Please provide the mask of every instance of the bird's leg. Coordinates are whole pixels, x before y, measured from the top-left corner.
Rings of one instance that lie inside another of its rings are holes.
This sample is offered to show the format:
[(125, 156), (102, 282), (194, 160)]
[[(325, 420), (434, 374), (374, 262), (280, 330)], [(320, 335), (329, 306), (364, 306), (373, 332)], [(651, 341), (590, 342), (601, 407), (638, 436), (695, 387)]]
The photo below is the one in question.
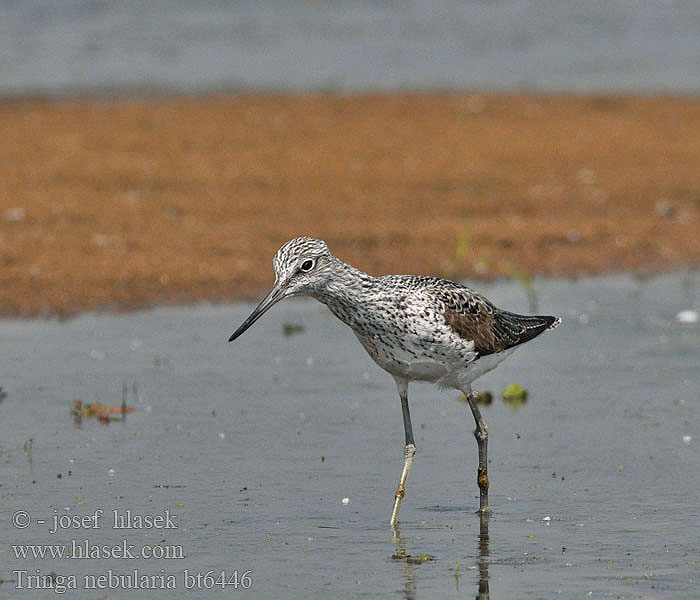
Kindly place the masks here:
[(482, 417), (476, 402), (479, 393), (470, 391), (466, 396), (476, 424), (476, 428), (474, 432), (478, 447), (479, 460), (477, 476), (477, 481), (480, 491), (480, 505), (479, 512), (484, 515), (489, 513), (488, 493), (489, 483), (488, 478), (487, 455), (488, 429), (486, 424)]
[(404, 463), (398, 486), (396, 491), (393, 509), (389, 524), (394, 529), (398, 522), (398, 515), (401, 502), (405, 494), (405, 487), (406, 481), (415, 453), (416, 449), (414, 441), (408, 403), (407, 390), (407, 383), (397, 381), (402, 407), (405, 436)]

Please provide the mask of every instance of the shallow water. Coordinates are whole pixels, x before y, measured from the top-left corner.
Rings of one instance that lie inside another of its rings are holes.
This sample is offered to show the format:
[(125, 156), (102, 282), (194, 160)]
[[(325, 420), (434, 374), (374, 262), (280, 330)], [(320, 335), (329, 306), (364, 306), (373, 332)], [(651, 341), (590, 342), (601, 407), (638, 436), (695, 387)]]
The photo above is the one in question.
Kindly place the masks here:
[(0, 94), (47, 93), (73, 93), (83, 90), (126, 88), (190, 91), (245, 89), (287, 90), (312, 89), (348, 90), (425, 88), (566, 90), (571, 91), (611, 90), (697, 93), (700, 89), (700, 43), (700, 4), (695, 0), (668, 0), (653, 2), (586, 0), (522, 0), (358, 1), (350, 3), (331, 0), (228, 2), (192, 2), (188, 0), (165, 0), (108, 2), (91, 0), (6, 0), (0, 4)]
[[(0, 408), (0, 597), (43, 598), (52, 593), (17, 588), (26, 574), (76, 575), (77, 589), (70, 598), (221, 597), (221, 589), (185, 589), (184, 573), (227, 572), (233, 593), (233, 572), (238, 570), (240, 594), (258, 598), (475, 597), (488, 586), (492, 598), (537, 597), (688, 598), (700, 590), (700, 423), (698, 411), (700, 325), (675, 322), (679, 310), (700, 308), (700, 275), (690, 272), (640, 280), (625, 276), (567, 281), (535, 281), (540, 312), (561, 314), (563, 326), (522, 348), (476, 386), (496, 393), (493, 404), (482, 409), (489, 425), (492, 519), (480, 533), (473, 419), (455, 393), (414, 384), (409, 391), (418, 449), (401, 512), (400, 539), (386, 525), (402, 460), (403, 433), (400, 407), (392, 379), (372, 363), (349, 330), (314, 301), (288, 301), (278, 305), (233, 345), (225, 340), (250, 310), (250, 304), (164, 308), (126, 315), (87, 314), (65, 322), (46, 320), (0, 320), (0, 384), (7, 394)], [(81, 543), (85, 539), (94, 544), (182, 547), (183, 559), (16, 559), (12, 545)], [(103, 591), (86, 590), (84, 576), (109, 573), (118, 574), (176, 575), (176, 591), (128, 590), (121, 579)], [(73, 399), (120, 405), (123, 383), (129, 384), (128, 403), (136, 409), (124, 421), (104, 425), (89, 417), (76, 425), (70, 413)], [(112, 509), (143, 516), (170, 513), (177, 529), (121, 530), (111, 527)], [(527, 311), (526, 295), (518, 284), (502, 282), (477, 286), (501, 306)], [(70, 528), (50, 534), (53, 516), (94, 514), (103, 509), (100, 529)], [(511, 381), (529, 389), (528, 402), (514, 411), (497, 394)], [(15, 511), (26, 511), (33, 521), (26, 529), (12, 526)], [(432, 554), (433, 560), (418, 565), (397, 557), (403, 555)], [(304, 325), (302, 332), (284, 336), (283, 323)], [(252, 588), (240, 589), (248, 569)]]

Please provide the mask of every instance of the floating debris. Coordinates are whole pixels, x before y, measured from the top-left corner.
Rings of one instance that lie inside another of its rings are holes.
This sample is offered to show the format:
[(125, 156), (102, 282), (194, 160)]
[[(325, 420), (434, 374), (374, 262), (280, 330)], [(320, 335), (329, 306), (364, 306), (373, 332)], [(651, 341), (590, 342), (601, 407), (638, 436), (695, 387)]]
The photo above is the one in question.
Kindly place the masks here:
[(2, 402), (7, 396), (7, 394), (0, 385), (0, 402)]
[(492, 404), (493, 400), (493, 395), (489, 390), (484, 392), (480, 392), (477, 394), (476, 401), (477, 404), (488, 405)]
[(405, 550), (401, 549), (391, 556), (392, 560), (404, 560), (410, 564), (421, 564), (425, 562), (433, 561), (435, 560), (433, 556), (429, 554), (422, 554), (415, 556), (410, 555), (405, 553)]
[(692, 437), (689, 435), (685, 435), (682, 437), (682, 441), (687, 444), (688, 444), (692, 441)]
[[(493, 396), (492, 392), (488, 391), (483, 391), (481, 392), (477, 392), (476, 403), (482, 405), (490, 405), (493, 401)], [(468, 400), (464, 394), (460, 394), (460, 396), (456, 399), (460, 402), (466, 404)]]
[(509, 405), (514, 409), (516, 409), (527, 401), (527, 391), (523, 387), (516, 383), (511, 383), (505, 388), (501, 394), (504, 402)]
[[(82, 407), (82, 414), (86, 417), (95, 416), (101, 413), (109, 414), (127, 412), (133, 412), (135, 408), (126, 406), (123, 403), (121, 406), (111, 405), (105, 405), (98, 402), (90, 403)], [(81, 400), (77, 399), (75, 401), (78, 405), (82, 405)]]
[(698, 311), (690, 309), (688, 310), (683, 310), (677, 313), (676, 318), (677, 322), (687, 324), (693, 324), (698, 323), (700, 317), (699, 316)]
[(351, 500), (347, 497), (344, 497), (341, 502), (342, 502), (343, 505), (348, 505), (350, 501)]
[(287, 337), (303, 332), (305, 328), (303, 324), (294, 323), (288, 322), (284, 322), (282, 328), (283, 326), (283, 334)]
[(415, 557), (407, 556), (406, 561), (411, 564), (420, 564), (426, 562), (433, 561), (434, 559), (432, 555), (428, 554), (422, 554)]
[(124, 420), (127, 413), (135, 411), (133, 407), (128, 407), (124, 399), (121, 406), (109, 405), (105, 405), (98, 402), (90, 403), (83, 405), (82, 400), (78, 399), (74, 399), (71, 413), (76, 424), (80, 424), (83, 418), (96, 418), (100, 423), (107, 424), (114, 420)]
[[(128, 387), (125, 382), (122, 387), (122, 401), (120, 406), (102, 404), (98, 402), (83, 405), (82, 401), (78, 398), (74, 399), (71, 413), (74, 418), (74, 423), (79, 426), (82, 422), (82, 418), (95, 418), (101, 423), (106, 425), (115, 420), (125, 421), (127, 413), (134, 411), (134, 408), (127, 406)], [(135, 380), (132, 385), (132, 393), (134, 401), (138, 403), (138, 392)]]

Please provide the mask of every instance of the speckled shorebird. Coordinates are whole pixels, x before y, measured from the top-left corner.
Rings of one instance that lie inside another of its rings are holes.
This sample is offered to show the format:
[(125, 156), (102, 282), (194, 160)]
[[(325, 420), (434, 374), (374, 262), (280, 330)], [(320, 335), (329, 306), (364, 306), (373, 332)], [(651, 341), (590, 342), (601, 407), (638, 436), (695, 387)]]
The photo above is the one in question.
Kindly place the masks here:
[(276, 278), (272, 289), (228, 340), (234, 341), (279, 300), (291, 296), (310, 296), (327, 305), (333, 314), (349, 326), (374, 361), (394, 377), (401, 402), (405, 435), (404, 463), (396, 492), (390, 524), (396, 526), (401, 501), (405, 495), (405, 484), (416, 450), (410, 417), (407, 390), (409, 381), (424, 381), (459, 390), (465, 394), (476, 423), (474, 434), (478, 445), (477, 483), (480, 490), (480, 513), (489, 513), (488, 497), (487, 450), (488, 430), (476, 402), (478, 396), (470, 387), (474, 380), (493, 369), (521, 344), (558, 325), (562, 320), (552, 316), (525, 316), (501, 310), (474, 290), (454, 282), (433, 277), (404, 275), (371, 276), (332, 256), (324, 241), (307, 237), (298, 237), (287, 242), (275, 254), (273, 264)]

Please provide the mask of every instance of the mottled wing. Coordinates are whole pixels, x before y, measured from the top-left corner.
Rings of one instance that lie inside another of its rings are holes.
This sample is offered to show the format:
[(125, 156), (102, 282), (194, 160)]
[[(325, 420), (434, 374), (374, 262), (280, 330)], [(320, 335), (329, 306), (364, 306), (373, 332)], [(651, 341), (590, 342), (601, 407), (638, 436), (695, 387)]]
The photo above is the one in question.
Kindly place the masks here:
[(486, 299), (470, 289), (456, 286), (442, 295), (445, 305), (444, 317), (447, 325), (463, 339), (474, 342), (475, 349), (481, 357), (500, 352), (530, 340), (546, 330), (556, 327), (560, 322), (560, 318), (549, 316), (532, 316), (520, 315), (499, 309)]

